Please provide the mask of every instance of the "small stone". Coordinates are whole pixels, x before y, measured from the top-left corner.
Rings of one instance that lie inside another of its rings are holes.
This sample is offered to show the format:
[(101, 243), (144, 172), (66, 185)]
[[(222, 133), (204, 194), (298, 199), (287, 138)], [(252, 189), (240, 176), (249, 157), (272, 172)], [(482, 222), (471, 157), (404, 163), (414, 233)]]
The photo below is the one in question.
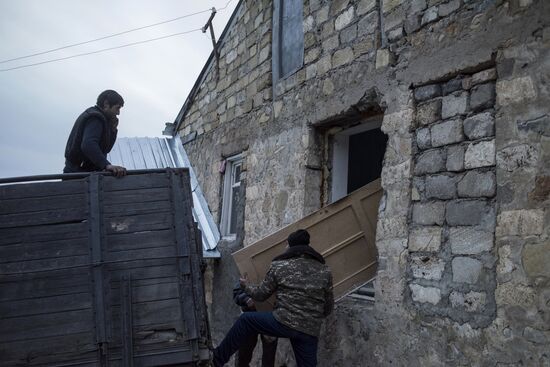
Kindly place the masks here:
[(411, 294), (413, 301), (421, 303), (430, 303), (436, 305), (441, 299), (441, 293), (440, 289), (432, 287), (424, 287), (416, 284), (412, 284), (408, 286), (413, 294)]
[(445, 121), (441, 123), (433, 125), (430, 132), (431, 136), (431, 146), (436, 147), (460, 142), (464, 140), (462, 129), (462, 121), (459, 119), (455, 119), (453, 120)]
[(437, 175), (433, 176), (426, 176), (425, 189), (426, 198), (443, 199), (451, 199), (455, 197), (456, 193), (456, 187), (455, 178), (445, 175)]
[(542, 115), (542, 116), (532, 119), (524, 121), (518, 121), (517, 126), (519, 131), (526, 133), (533, 133), (539, 135), (545, 136), (546, 137), (550, 137), (550, 115)]
[(418, 14), (414, 14), (407, 17), (405, 23), (404, 27), (407, 34), (411, 34), (417, 31), (421, 26), (421, 18)]
[(351, 23), (351, 22), (354, 18), (355, 8), (352, 6), (345, 11), (336, 18), (335, 23), (335, 28), (337, 31), (341, 30)]
[(357, 6), (357, 14), (360, 15), (366, 14), (375, 8), (377, 4), (377, 0), (360, 0)]
[(542, 234), (544, 227), (544, 209), (531, 209), (529, 210), (519, 210), (505, 211), (500, 213), (497, 220), (497, 227), (496, 231), (498, 236), (504, 236), (508, 235), (513, 236), (521, 236), (538, 235)]
[(404, 35), (403, 27), (399, 27), (395, 29), (394, 29), (389, 32), (387, 37), (390, 42), (393, 42), (403, 37)]
[(459, 145), (454, 145), (456, 146), (451, 146), (447, 148), (447, 152), (446, 169), (452, 172), (456, 172), (464, 170), (464, 159), (465, 151), (464, 147)]
[(522, 261), (523, 267), (527, 275), (531, 277), (543, 277), (550, 278), (550, 242), (547, 242), (543, 244), (531, 244), (525, 245), (522, 255)]
[(472, 312), (481, 311), (485, 305), (486, 301), (486, 293), (472, 291), (466, 294), (454, 291), (450, 294), (449, 299), (453, 308), (464, 308), (468, 312)]
[(410, 259), (410, 264), (412, 273), (414, 278), (420, 278), (432, 280), (440, 280), (442, 276), (445, 266), (445, 262), (440, 259), (436, 257), (423, 255), (412, 255)]
[(461, 90), (462, 88), (462, 79), (460, 78), (455, 78), (443, 84), (442, 91), (444, 95), (450, 94), (450, 93)]
[(439, 7), (439, 16), (441, 17), (445, 17), (449, 15), (460, 8), (460, 4), (461, 4), (460, 0), (452, 0), (452, 1), (445, 3), (441, 4)]
[(473, 200), (469, 201), (451, 201), (446, 204), (446, 220), (448, 225), (453, 226), (484, 225), (490, 227), (494, 225), (495, 215), (493, 206), (489, 203), (483, 200)]
[(433, 227), (422, 227), (414, 229), (410, 232), (409, 239), (408, 247), (411, 252), (417, 251), (428, 252), (435, 252), (439, 251), (441, 245), (442, 227), (431, 226)]
[(471, 89), (470, 100), (470, 107), (473, 111), (477, 111), (493, 107), (495, 99), (495, 88), (493, 83), (488, 83), (482, 84), (476, 86)]
[(378, 49), (376, 55), (376, 69), (377, 69), (388, 66), (389, 65), (393, 62), (393, 55), (390, 51), (389, 49)]
[(476, 284), (481, 274), (482, 268), (482, 264), (479, 260), (466, 257), (455, 257), (452, 261), (452, 266), (453, 282), (461, 283)]
[(441, 99), (438, 99), (422, 104), (417, 107), (417, 113), (416, 118), (418, 126), (424, 126), (434, 122), (441, 118), (441, 109), (442, 103)]
[(458, 184), (457, 188), (459, 197), (493, 197), (496, 193), (496, 178), (494, 173), (490, 171), (486, 172), (481, 172), (471, 171), (466, 173), (462, 180)]
[(328, 53), (333, 50), (339, 46), (339, 39), (338, 35), (335, 35), (331, 37), (322, 42), (322, 48), (324, 53)]
[(468, 146), (465, 153), (465, 168), (468, 169), (484, 167), (491, 166), (495, 165), (495, 140), (489, 141), (484, 141), (477, 143), (473, 143)]
[(323, 82), (323, 87), (322, 89), (324, 94), (327, 95), (331, 95), (334, 91), (334, 86), (331, 80), (329, 79), (325, 79)]
[(359, 21), (358, 26), (358, 36), (363, 36), (371, 34), (374, 34), (378, 29), (379, 20), (377, 12), (373, 12), (368, 14)]
[(432, 84), (416, 88), (414, 91), (414, 95), (415, 99), (419, 102), (434, 98), (441, 95), (441, 89), (440, 85), (436, 84)]
[(349, 47), (336, 51), (333, 55), (332, 58), (332, 64), (334, 68), (350, 63), (354, 58), (353, 50)]
[(416, 163), (414, 169), (415, 175), (422, 175), (428, 173), (435, 173), (440, 172), (445, 170), (445, 154), (444, 150), (440, 149), (433, 150), (427, 151), (417, 156)]
[(527, 100), (531, 100), (536, 98), (537, 94), (531, 78), (532, 77), (526, 76), (524, 77), (517, 78), (510, 80), (502, 80), (497, 82), (496, 87), (497, 101), (498, 105), (505, 107), (512, 104), (522, 103)]
[(434, 6), (428, 9), (427, 9), (422, 18), (421, 24), (423, 26), (429, 23), (436, 21), (438, 18), (438, 7)]
[(445, 204), (442, 202), (434, 202), (430, 203), (413, 203), (413, 210), (412, 219), (413, 223), (421, 225), (443, 225), (445, 216)]
[(463, 227), (458, 227), (450, 228), (449, 235), (449, 243), (453, 254), (470, 255), (479, 254), (483, 252), (491, 251), (494, 245), (494, 233), (467, 226)]
[(470, 117), (464, 120), (464, 133), (468, 139), (473, 140), (486, 137), (494, 136), (495, 130), (494, 118), (490, 112), (485, 112)]
[(509, 172), (513, 172), (520, 168), (527, 167), (535, 167), (537, 164), (539, 159), (539, 155), (536, 149), (530, 145), (524, 144), (512, 146), (499, 151), (497, 158), (497, 162), (499, 167)]
[(446, 119), (458, 115), (467, 113), (468, 107), (468, 92), (460, 92), (443, 97), (442, 110), (441, 114), (443, 119)]
[(430, 129), (428, 128), (421, 128), (416, 131), (416, 139), (417, 145), (419, 149), (426, 149), (431, 147), (431, 140)]
[(426, 0), (413, 0), (409, 2), (410, 4), (409, 12), (413, 14), (415, 14), (424, 11), (427, 7)]
[(494, 68), (490, 68), (492, 69), (487, 69), (472, 75), (471, 80), (471, 82), (472, 86), (490, 81), (496, 80), (497, 76), (496, 69)]
[(382, 5), (383, 13), (386, 14), (393, 10), (394, 9), (398, 6), (402, 4), (404, 0), (385, 0)]
[(341, 31), (340, 36), (340, 43), (342, 44), (346, 44), (352, 41), (357, 38), (357, 25), (354, 24)]

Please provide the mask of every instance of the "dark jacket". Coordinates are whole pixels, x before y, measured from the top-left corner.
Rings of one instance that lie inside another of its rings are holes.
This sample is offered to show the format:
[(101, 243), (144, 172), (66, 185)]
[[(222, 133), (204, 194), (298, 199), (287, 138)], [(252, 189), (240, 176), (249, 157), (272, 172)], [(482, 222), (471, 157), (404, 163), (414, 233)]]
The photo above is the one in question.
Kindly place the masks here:
[(87, 109), (76, 120), (68, 139), (65, 151), (66, 165), (64, 170), (65, 174), (69, 172), (94, 171), (102, 170), (110, 163), (107, 159), (107, 155), (111, 150), (116, 140), (117, 130), (100, 108), (95, 106)]
[(256, 301), (264, 301), (275, 292), (276, 300), (273, 315), (277, 321), (291, 328), (313, 336), (318, 336), (323, 319), (332, 312), (334, 302), (332, 288), (332, 275), (322, 256), (316, 253), (308, 246), (298, 246), (304, 248), (309, 247), (305, 251), (292, 247), (284, 254), (273, 260), (264, 280), (259, 286), (247, 286), (243, 290)]

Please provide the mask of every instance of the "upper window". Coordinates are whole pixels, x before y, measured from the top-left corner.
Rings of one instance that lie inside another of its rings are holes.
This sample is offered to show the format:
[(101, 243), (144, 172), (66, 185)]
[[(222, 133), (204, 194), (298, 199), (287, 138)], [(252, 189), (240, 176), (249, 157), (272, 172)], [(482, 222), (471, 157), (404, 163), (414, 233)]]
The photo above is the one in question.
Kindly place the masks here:
[(227, 236), (234, 236), (237, 232), (237, 221), (239, 214), (241, 195), (241, 176), (243, 159), (241, 155), (237, 155), (229, 158), (226, 161), (223, 193), (222, 202), (221, 229), (222, 235)]
[(273, 81), (273, 86), (280, 79), (292, 74), (303, 66), (304, 50), (303, 15), (303, 0), (274, 0), (273, 19), (272, 65)]

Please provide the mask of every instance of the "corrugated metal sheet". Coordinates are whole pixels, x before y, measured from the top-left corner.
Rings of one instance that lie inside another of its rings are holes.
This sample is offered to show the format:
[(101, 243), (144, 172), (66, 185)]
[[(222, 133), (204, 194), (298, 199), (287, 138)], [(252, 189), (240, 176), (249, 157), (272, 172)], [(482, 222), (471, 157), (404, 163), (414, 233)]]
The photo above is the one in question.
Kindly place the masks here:
[(219, 230), (209, 210), (185, 150), (179, 138), (155, 137), (146, 137), (142, 138), (118, 138), (113, 148), (108, 156), (108, 160), (113, 164), (123, 166), (130, 170), (139, 169), (176, 168), (182, 168), (186, 167), (190, 170), (192, 194), (193, 198), (193, 215), (202, 233), (203, 248), (205, 257), (220, 257), (220, 253), (216, 249), (220, 236)]

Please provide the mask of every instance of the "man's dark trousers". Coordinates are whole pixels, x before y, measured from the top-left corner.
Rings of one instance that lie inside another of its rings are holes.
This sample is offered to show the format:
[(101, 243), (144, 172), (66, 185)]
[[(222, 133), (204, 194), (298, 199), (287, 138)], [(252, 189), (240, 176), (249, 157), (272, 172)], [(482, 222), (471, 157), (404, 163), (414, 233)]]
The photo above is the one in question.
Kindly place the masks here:
[(317, 365), (317, 352), (318, 338), (290, 328), (278, 322), (273, 316), (272, 312), (244, 312), (235, 323), (219, 346), (214, 351), (214, 366), (223, 366), (239, 348), (243, 341), (249, 340), (259, 334), (263, 334), (283, 338), (289, 338), (295, 354), (296, 362), (298, 367), (313, 367)]
[[(268, 336), (261, 334), (260, 338), (262, 342), (262, 360), (261, 367), (274, 367), (275, 363), (276, 351), (278, 342), (277, 338)], [(235, 360), (235, 367), (249, 367), (252, 359), (254, 350), (257, 344), (258, 337), (256, 336), (247, 341), (242, 342), (238, 350)]]

